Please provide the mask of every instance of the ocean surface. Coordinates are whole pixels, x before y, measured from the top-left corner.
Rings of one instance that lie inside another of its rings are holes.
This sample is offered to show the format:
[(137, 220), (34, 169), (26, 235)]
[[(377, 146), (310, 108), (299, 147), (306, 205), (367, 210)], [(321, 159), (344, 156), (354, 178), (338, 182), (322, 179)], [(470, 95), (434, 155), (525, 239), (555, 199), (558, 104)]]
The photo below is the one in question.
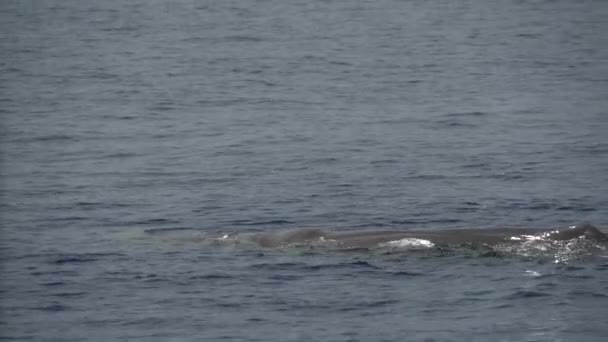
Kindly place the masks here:
[(579, 249), (573, 258), (560, 258), (550, 250), (537, 253), (486, 254), (473, 249), (408, 248), (383, 253), (326, 251), (293, 247), (275, 248), (207, 243), (204, 236), (276, 232), (303, 227), (327, 230), (421, 230), (519, 228), (560, 229), (586, 221), (605, 230), (608, 220), (608, 1), (534, 1), (310, 0), (306, 1), (4, 0), (0, 2), (0, 257), (0, 341), (605, 341), (608, 334), (608, 258)]

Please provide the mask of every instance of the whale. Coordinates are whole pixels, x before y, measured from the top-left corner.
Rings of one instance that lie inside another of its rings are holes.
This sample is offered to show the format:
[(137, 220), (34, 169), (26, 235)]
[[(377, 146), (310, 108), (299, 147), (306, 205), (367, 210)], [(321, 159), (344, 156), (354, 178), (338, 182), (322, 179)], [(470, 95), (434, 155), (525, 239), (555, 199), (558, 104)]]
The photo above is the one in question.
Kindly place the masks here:
[(556, 242), (583, 239), (604, 245), (608, 245), (608, 236), (593, 225), (586, 223), (560, 229), (549, 230), (522, 228), (458, 229), (438, 230), (369, 230), (337, 231), (325, 230), (314, 228), (304, 228), (281, 231), (261, 232), (239, 236), (241, 238), (265, 248), (274, 248), (298, 245), (323, 245), (338, 249), (367, 249), (388, 246), (397, 246), (400, 240), (402, 244), (425, 246), (447, 246), (480, 245), (491, 246), (501, 244), (519, 244), (530, 241), (552, 241)]
[(357, 229), (353, 230), (337, 229), (301, 228), (281, 230), (246, 231), (228, 232), (224, 230), (212, 231), (189, 228), (153, 228), (144, 230), (145, 235), (139, 237), (147, 239), (151, 238), (180, 246), (186, 243), (195, 243), (208, 248), (219, 247), (235, 248), (258, 251), (262, 250), (316, 252), (337, 252), (383, 254), (407, 253), (411, 251), (426, 250), (432, 253), (437, 252), (441, 254), (461, 251), (465, 256), (471, 251), (482, 256), (500, 256), (547, 257), (564, 262), (588, 255), (608, 258), (608, 233), (586, 222), (576, 225), (555, 229), (515, 228), (482, 228), (436, 229)]

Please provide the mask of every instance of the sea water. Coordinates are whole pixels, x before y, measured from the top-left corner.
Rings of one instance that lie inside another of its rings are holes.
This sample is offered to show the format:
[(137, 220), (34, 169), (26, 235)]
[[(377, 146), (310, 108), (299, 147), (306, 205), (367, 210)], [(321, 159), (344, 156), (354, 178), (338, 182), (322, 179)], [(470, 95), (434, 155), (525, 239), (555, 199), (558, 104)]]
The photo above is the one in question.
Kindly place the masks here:
[[(4, 0), (0, 4), (1, 224), (0, 336), (5, 340), (62, 341), (604, 341), (608, 332), (608, 260), (598, 256), (563, 260), (544, 255), (489, 255), (472, 250), (451, 251), (431, 246), (400, 253), (328, 252), (200, 243), (207, 234), (240, 234), (308, 227), (331, 230), (356, 229), (560, 228), (586, 221), (604, 228), (608, 223), (608, 112), (608, 4), (603, 1), (417, 1), (413, 0), (337, 1), (157, 1)], [(145, 232), (161, 229), (171, 232), (166, 239)]]

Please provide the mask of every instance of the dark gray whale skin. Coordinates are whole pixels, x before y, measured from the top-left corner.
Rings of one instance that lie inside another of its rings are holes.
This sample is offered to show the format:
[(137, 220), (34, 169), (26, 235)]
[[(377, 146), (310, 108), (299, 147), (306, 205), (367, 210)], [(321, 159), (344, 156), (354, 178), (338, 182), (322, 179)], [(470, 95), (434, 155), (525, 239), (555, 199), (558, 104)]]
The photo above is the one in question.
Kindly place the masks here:
[(312, 229), (308, 228), (277, 232), (266, 232), (253, 234), (251, 240), (263, 247), (272, 248), (298, 243), (303, 243), (324, 240), (333, 242), (338, 248), (369, 248), (376, 247), (383, 243), (409, 238), (423, 239), (440, 246), (471, 244), (495, 245), (501, 243), (517, 243), (527, 240), (534, 239), (558, 241), (575, 239), (581, 237), (603, 244), (608, 244), (608, 236), (590, 224), (582, 224), (564, 229), (557, 230), (519, 229), (506, 228), (502, 229), (456, 229), (436, 231), (394, 230), (377, 231), (373, 230), (353, 231), (326, 231), (319, 229)]

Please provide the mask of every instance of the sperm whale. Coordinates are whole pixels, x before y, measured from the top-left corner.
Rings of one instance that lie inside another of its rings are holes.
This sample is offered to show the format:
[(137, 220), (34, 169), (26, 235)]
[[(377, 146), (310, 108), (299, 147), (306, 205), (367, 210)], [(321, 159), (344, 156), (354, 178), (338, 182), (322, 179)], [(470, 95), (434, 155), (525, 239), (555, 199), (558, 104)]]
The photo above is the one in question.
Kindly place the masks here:
[(413, 230), (387, 230), (329, 231), (313, 228), (305, 228), (292, 230), (255, 233), (249, 236), (249, 240), (264, 248), (273, 248), (298, 244), (318, 242), (325, 242), (336, 248), (371, 248), (385, 245), (392, 242), (407, 239), (411, 242), (418, 241), (428, 241), (427, 245), (454, 245), (473, 244), (494, 245), (504, 243), (519, 243), (532, 240), (541, 241), (561, 241), (582, 238), (604, 244), (608, 243), (608, 236), (590, 224), (581, 224), (563, 229), (549, 230), (527, 229), (456, 229), (431, 231)]

